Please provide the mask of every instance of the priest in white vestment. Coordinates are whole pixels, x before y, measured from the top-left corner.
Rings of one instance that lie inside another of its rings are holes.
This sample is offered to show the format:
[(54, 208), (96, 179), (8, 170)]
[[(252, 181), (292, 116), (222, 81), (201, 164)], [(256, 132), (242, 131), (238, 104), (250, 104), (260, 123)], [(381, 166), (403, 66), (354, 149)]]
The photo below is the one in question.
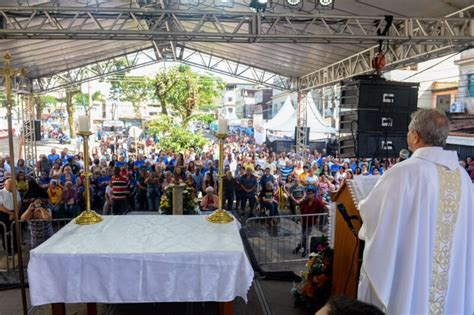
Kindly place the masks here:
[(365, 242), (358, 294), (358, 299), (378, 306), (388, 314), (474, 314), (474, 195), (471, 181), (465, 170), (460, 167), (456, 151), (443, 150), (449, 131), (449, 121), (445, 115), (433, 109), (420, 109), (412, 115), (408, 133), (408, 146), (413, 155), (407, 160), (397, 164), (383, 175), (367, 198), (358, 205), (363, 222), (359, 235)]

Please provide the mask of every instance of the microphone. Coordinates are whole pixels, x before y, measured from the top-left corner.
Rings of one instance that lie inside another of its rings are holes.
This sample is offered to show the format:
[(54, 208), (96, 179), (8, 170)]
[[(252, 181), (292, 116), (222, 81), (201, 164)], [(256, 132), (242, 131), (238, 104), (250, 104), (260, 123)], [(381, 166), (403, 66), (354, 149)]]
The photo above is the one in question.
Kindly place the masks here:
[(409, 158), (410, 154), (410, 152), (406, 149), (401, 149), (399, 153), (399, 157), (400, 161), (403, 161)]
[(351, 221), (354, 219), (358, 219), (358, 216), (349, 216), (346, 209), (342, 203), (341, 203), (337, 205), (337, 208), (346, 223), (351, 231), (357, 239), (357, 234), (353, 225)]

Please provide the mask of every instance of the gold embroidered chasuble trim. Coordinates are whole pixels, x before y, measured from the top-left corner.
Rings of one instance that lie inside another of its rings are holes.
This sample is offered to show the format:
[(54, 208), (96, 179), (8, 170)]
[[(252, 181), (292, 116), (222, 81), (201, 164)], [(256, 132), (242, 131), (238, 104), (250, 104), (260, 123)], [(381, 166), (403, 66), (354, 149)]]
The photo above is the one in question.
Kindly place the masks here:
[(452, 239), (460, 205), (461, 191), (461, 178), (459, 170), (453, 171), (437, 166), (439, 178), (439, 191), (436, 230), (431, 281), (431, 285), (429, 299), (429, 306), (430, 314), (443, 314), (445, 309), (445, 297), (447, 292), (449, 277), (449, 270), (452, 248)]

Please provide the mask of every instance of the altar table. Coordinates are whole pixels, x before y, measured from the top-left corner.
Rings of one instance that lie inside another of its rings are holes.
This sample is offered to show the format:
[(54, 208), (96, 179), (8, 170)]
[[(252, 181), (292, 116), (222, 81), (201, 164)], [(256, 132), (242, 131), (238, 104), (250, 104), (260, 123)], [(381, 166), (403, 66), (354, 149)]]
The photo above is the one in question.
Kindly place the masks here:
[[(136, 303), (159, 302), (204, 302), (208, 301), (225, 302), (233, 301), (238, 295), (247, 301), (247, 293), (252, 283), (254, 274), (244, 250), (237, 223), (221, 224), (214, 224), (207, 221), (205, 216), (191, 215), (172, 216), (126, 215), (124, 216), (104, 216), (104, 221), (98, 224), (81, 226), (71, 222), (38, 247), (31, 251), (28, 269), (28, 274), (31, 302), (33, 306), (46, 304), (65, 303)], [(230, 309), (227, 305), (220, 309)]]

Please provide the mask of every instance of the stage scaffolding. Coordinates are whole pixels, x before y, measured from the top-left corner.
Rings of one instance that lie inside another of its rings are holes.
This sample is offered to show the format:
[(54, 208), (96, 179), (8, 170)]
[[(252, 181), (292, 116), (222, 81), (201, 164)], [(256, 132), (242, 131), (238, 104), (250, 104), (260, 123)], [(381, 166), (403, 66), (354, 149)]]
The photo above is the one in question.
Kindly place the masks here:
[(42, 139), (36, 139), (35, 134), (35, 114), (33, 102), (31, 95), (17, 94), (17, 99), (21, 112), (21, 118), (23, 123), (20, 141), (20, 147), (22, 147), (23, 156), (22, 156), (25, 162), (26, 176), (33, 176), (40, 175), (36, 173), (37, 147), (36, 142)]

